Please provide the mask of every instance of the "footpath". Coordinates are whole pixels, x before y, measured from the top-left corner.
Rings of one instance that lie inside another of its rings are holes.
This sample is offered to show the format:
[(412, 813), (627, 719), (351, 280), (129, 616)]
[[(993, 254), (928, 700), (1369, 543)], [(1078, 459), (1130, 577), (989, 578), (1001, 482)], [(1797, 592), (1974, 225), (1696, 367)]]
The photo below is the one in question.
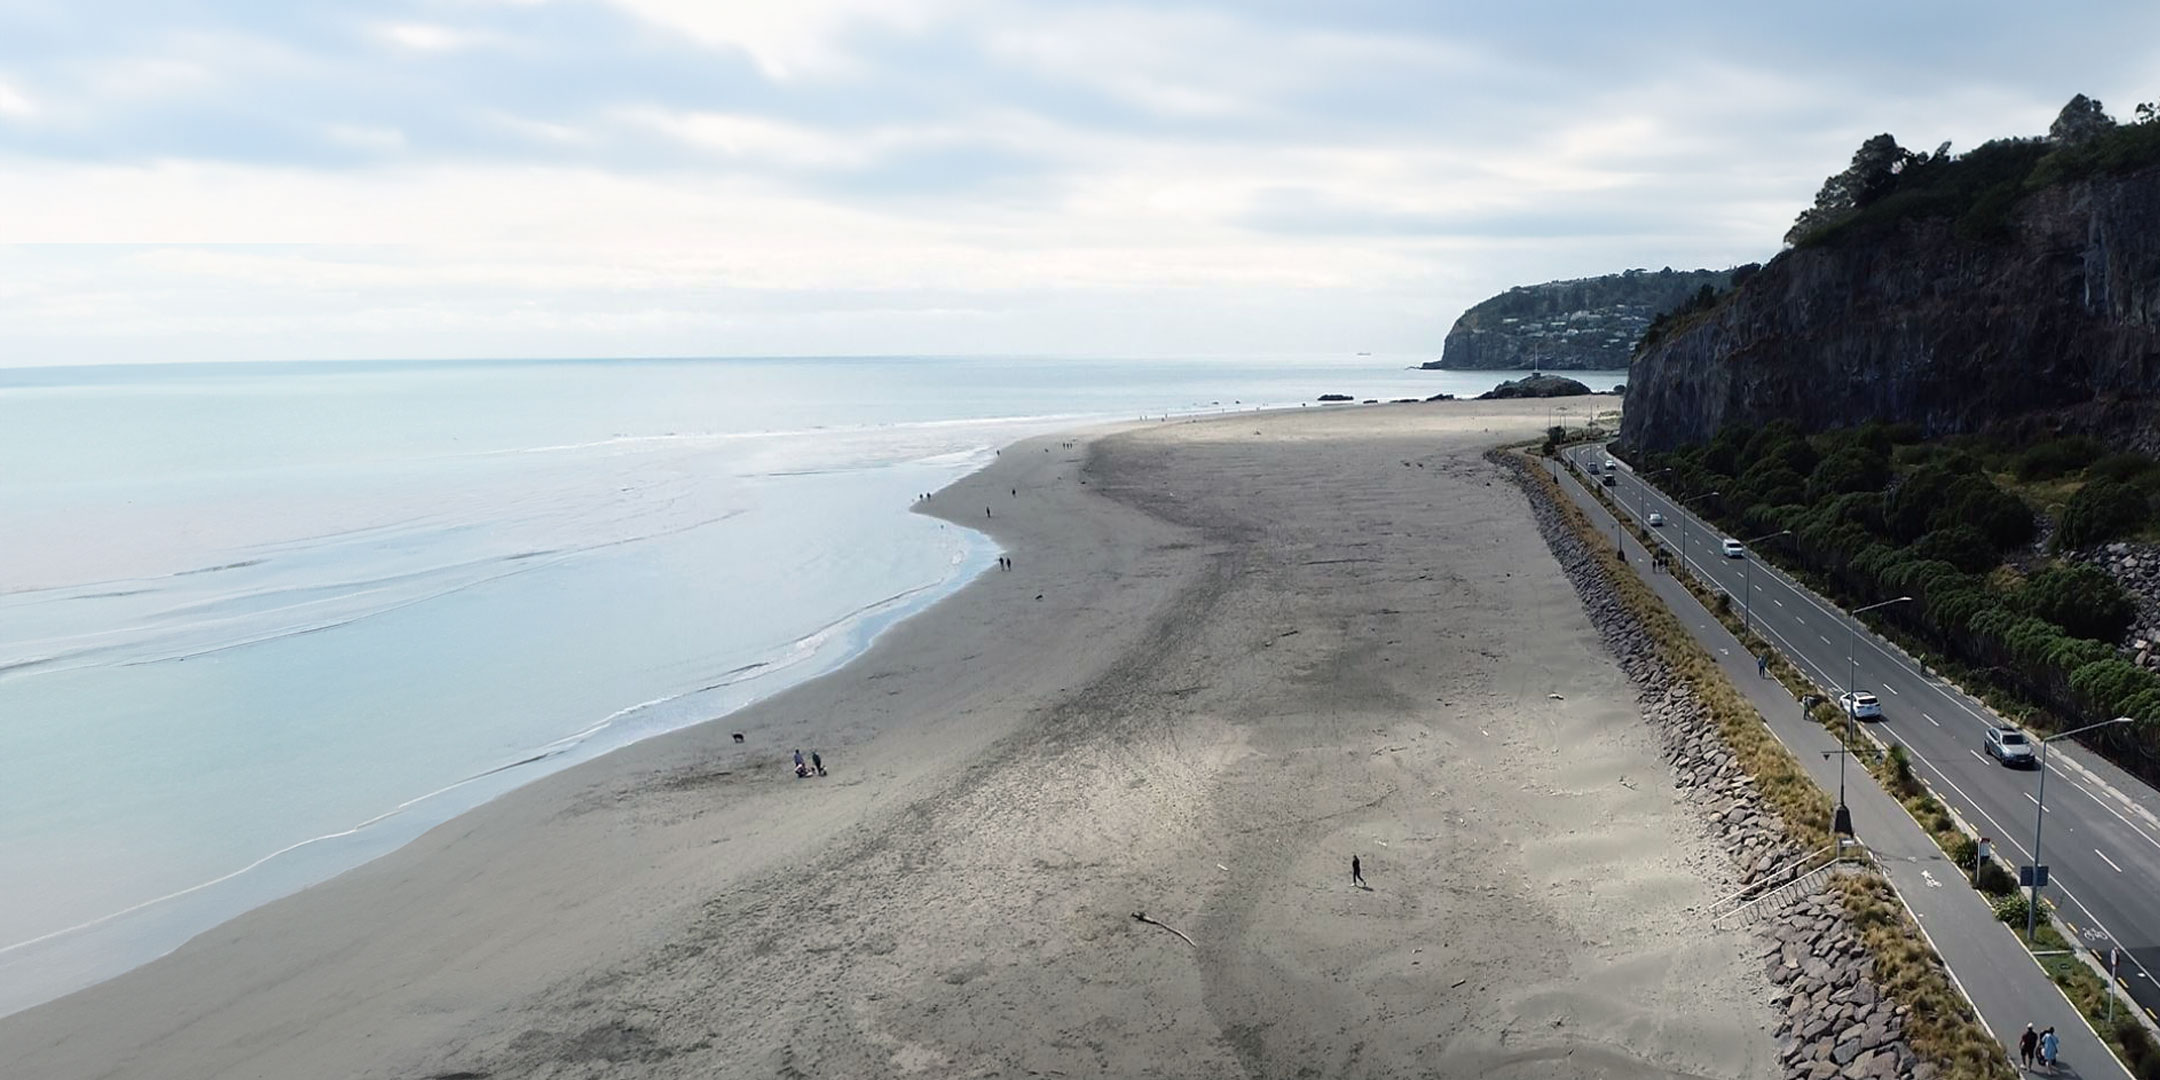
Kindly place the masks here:
[[(2041, 1030), (2053, 1025), (2061, 1044), (2055, 1076), (2093, 1080), (2129, 1080), (2129, 1075), (1979, 893), (1966, 886), (1963, 873), (1864, 768), (1856, 763), (1844, 768), (1845, 796), (1856, 837), (1878, 857), (1887, 876), (1989, 1031), (2015, 1063), (2017, 1039), (2028, 1022)], [(1753, 655), (1670, 574), (1649, 573), (1651, 553), (1596, 500), (1572, 468), (1559, 467), (1561, 487), (1607, 537), (1619, 537), (1630, 566), (1689, 629), (1817, 784), (1836, 798), (1840, 786), (1841, 747), (1832, 733), (1805, 717), (1803, 707), (1776, 680), (1758, 675)]]

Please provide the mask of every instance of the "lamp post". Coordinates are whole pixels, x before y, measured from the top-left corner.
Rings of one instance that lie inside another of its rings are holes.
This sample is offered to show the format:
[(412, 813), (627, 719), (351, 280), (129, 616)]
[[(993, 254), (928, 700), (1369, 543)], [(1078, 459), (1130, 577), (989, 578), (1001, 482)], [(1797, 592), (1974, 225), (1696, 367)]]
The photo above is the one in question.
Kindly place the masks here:
[[(1834, 812), (1832, 827), (1833, 836), (1837, 838), (1840, 855), (1842, 855), (1843, 838), (1854, 835), (1850, 815), (1846, 800), (1845, 763), (1850, 754), (1850, 746), (1842, 740), (1839, 750), (1823, 752), (1823, 756), (1827, 758), (1835, 753), (1840, 761), (1837, 803)], [(1824, 700), (1820, 695), (1806, 694), (1801, 699), (1804, 720), (1813, 706)]]
[[(1743, 557), (1744, 567), (1744, 629), (1752, 630), (1751, 615), (1752, 585), (1751, 574), (1753, 557)], [(1789, 535), (1791, 530), (1785, 529), (1741, 542), (1744, 548), (1768, 539)]]
[(1646, 474), (1642, 473), (1637, 473), (1638, 491), (1638, 522), (1647, 529), (1647, 520), (1646, 497), (1649, 478), (1670, 472), (1673, 468), (1667, 467)]
[[(1857, 616), (1862, 613), (1894, 604), (1911, 601), (1913, 597), (1903, 596), (1856, 609), (1848, 614), (1852, 617), (1852, 625), (1849, 630), (1848, 653), (1848, 682), (1844, 692), (1848, 695), (1856, 694), (1856, 653), (1857, 633), (1860, 623)], [(1847, 717), (1851, 719), (1852, 708), (1846, 707)]]
[[(1680, 513), (1675, 515), (1680, 519), (1682, 566), (1683, 570), (1688, 570), (1687, 535), (1686, 522), (1688, 516), (1684, 513)], [(1684, 509), (1688, 506), (1703, 499), (1720, 494), (1715, 490), (1700, 493), (1675, 503), (1676, 509)]]
[(2040, 739), (2036, 755), (2039, 769), (2038, 788), (2036, 799), (2036, 815), (2026, 932), (2028, 944), (2034, 937), (2041, 884), (2041, 839), (2045, 808), (2044, 799), (2046, 769), (2045, 754), (2048, 743), (2097, 728), (2134, 722), (2132, 717), (2118, 717)]

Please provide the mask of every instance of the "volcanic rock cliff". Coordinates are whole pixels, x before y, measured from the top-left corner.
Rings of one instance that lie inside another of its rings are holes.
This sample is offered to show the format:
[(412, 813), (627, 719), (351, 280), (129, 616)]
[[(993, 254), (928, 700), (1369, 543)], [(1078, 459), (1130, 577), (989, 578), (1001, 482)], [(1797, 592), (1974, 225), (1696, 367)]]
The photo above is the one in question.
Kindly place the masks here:
[(1913, 422), (1930, 435), (1980, 430), (2042, 415), (2075, 427), (2151, 439), (2160, 403), (2160, 165), (2089, 176), (2022, 193), (1985, 229), (1972, 228), (1973, 219), (1908, 213), (1854, 234), (1785, 251), (1708, 310), (1687, 315), (1632, 360), (1621, 439), (1625, 445), (1661, 450), (1709, 438), (1721, 425), (1791, 419), (1809, 431), (1877, 420)]
[(1705, 286), (1722, 291), (1730, 280), (1730, 271), (1675, 271), (1669, 268), (1660, 271), (1630, 270), (1625, 273), (1515, 287), (1471, 307), (1457, 320), (1445, 338), (1442, 358), (1420, 365), (1427, 369), (1472, 370), (1532, 369), (1549, 370), (1618, 370), (1626, 367), (1631, 350), (1654, 318), (1681, 306)]

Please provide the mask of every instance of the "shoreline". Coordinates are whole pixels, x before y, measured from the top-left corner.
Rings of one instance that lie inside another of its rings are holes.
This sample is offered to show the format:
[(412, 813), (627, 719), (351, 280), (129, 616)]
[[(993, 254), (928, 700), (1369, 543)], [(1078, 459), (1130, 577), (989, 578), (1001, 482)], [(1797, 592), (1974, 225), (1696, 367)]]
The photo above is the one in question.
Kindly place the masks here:
[[(909, 617), (889, 626), (844, 664), (727, 714), (631, 743), (509, 789), (436, 825), (404, 844), (323, 881), (240, 913), (196, 935), (172, 951), (87, 987), (0, 1018), (0, 1050), (75, 1027), (75, 1014), (133, 1010), (132, 1000), (179, 997), (179, 987), (210, 976), (222, 943), (302, 937), (309, 922), (341, 922), (354, 913), (340, 894), (422, 889), (413, 877), (416, 867), (440, 859), (490, 860), (500, 849), (466, 853), (476, 836), (540, 831), (561, 805), (582, 806), (604, 793), (657, 784), (682, 790), (731, 785), (733, 798), (759, 802), (775, 797), (766, 784), (782, 780), (792, 745), (760, 744), (757, 730), (787, 725), (767, 718), (796, 712), (792, 699), (878, 663), (881, 650), (898, 637), (933, 637), (980, 617), (986, 588), (999, 584), (994, 566)], [(1011, 516), (973, 521), (958, 507), (1000, 497), (1031, 476), (1037, 486), (1062, 484), (1067, 497), (1081, 497), (1086, 488), (1075, 480), (1086, 442), (1113, 432), (1158, 422), (1102, 423), (1014, 443), (911, 510), (987, 536), (999, 549), (1042, 538)], [(932, 753), (895, 746), (866, 784), (847, 751), (872, 744), (884, 730), (874, 719), (852, 724), (828, 724), (803, 746), (824, 749), (832, 786), (875, 789), (850, 808), (860, 816), (900, 799), (944, 768)], [(723, 877), (751, 876), (779, 860), (775, 853), (761, 851)], [(605, 954), (617, 948), (589, 938), (580, 945)], [(276, 969), (276, 958), (256, 953), (246, 961)], [(530, 957), (533, 972), (550, 968), (549, 956)], [(1050, 449), (1042, 464), (1017, 450)], [(730, 740), (737, 729), (750, 737), (741, 749)], [(728, 785), (727, 781), (755, 772), (765, 775)], [(1057, 444), (1077, 440), (1079, 448), (1062, 449)], [(145, 1032), (160, 1040), (175, 1032)]]
[[(1759, 1075), (1769, 1044), (1728, 948), (1675, 923), (1703, 886), (1671, 792), (1612, 788), (1609, 771), (1656, 767), (1624, 683), (1548, 554), (1508, 541), (1528, 512), (1476, 457), (1487, 444), (1536, 433), (1543, 403), (1462, 402), (1156, 422), (1023, 442), (941, 492), (931, 513), (987, 533), (1014, 558), (884, 635), (851, 663), (734, 714), (632, 745), (519, 788), (338, 879), (240, 916), (142, 969), (0, 1022), (0, 1046), (35, 1076), (763, 1075), (1038, 1069), (1092, 1059), (1097, 1070), (1380, 1072), (1415, 1060), (1443, 1030), (1451, 1057), (1521, 1074), (1556, 1030), (1595, 1061), (1721, 1075)], [(797, 782), (786, 768), (791, 723), (825, 756), (829, 778)], [(1363, 849), (1376, 892), (1331, 887), (1340, 851)], [(1191, 934), (1198, 953), (1129, 920), (1137, 909)], [(1481, 880), (1456, 881), (1454, 863), (1481, 866)]]

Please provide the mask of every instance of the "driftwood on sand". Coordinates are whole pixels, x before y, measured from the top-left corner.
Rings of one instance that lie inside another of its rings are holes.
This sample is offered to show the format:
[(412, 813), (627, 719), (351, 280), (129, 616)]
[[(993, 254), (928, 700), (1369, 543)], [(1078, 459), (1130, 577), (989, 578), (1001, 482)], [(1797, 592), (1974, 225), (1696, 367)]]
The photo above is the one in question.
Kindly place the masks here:
[(1177, 929), (1148, 916), (1144, 912), (1134, 911), (1131, 916), (1137, 921), (1148, 924), (1157, 926), (1174, 934), (1197, 950), (1197, 944), (1188, 936)]

